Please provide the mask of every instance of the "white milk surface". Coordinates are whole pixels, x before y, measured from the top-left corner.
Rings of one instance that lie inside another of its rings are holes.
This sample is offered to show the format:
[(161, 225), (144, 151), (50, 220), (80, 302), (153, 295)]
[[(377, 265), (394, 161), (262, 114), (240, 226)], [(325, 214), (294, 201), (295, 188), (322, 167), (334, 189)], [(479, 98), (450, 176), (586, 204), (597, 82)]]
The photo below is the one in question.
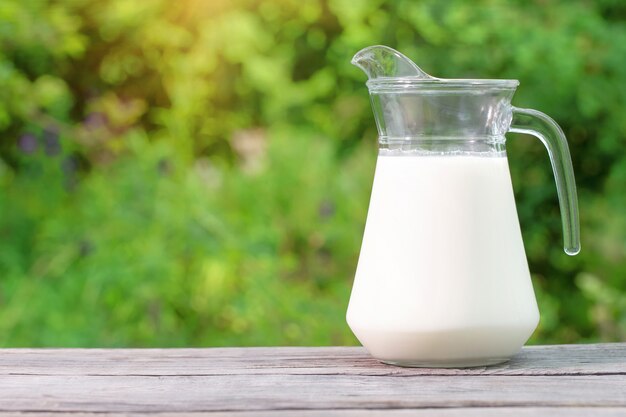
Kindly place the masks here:
[(374, 357), (388, 362), (410, 365), (467, 366), (500, 362), (515, 354), (526, 341), (536, 327), (539, 318), (521, 235), (506, 156), (382, 156), (378, 158), (369, 210), (355, 279), (347, 315), (348, 322), (355, 335)]

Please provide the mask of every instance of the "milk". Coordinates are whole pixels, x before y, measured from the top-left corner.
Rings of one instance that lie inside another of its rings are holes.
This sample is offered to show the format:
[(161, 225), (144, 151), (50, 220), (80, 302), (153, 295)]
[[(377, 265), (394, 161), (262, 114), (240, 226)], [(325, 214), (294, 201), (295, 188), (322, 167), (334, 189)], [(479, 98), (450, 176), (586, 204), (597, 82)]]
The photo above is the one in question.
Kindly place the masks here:
[(381, 154), (378, 159), (365, 231), (346, 319), (355, 335), (374, 357), (389, 363), (412, 366), (470, 366), (501, 362), (518, 352), (536, 327), (539, 318), (521, 235), (506, 155), (485, 156), (479, 155), (427, 156), (420, 155), (392, 156)]

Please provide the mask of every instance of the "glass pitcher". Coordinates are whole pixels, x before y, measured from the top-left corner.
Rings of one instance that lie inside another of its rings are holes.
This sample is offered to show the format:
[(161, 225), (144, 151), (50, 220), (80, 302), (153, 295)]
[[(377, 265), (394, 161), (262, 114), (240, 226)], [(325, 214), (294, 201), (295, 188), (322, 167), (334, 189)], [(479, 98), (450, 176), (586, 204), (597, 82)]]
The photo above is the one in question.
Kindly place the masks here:
[(535, 135), (547, 146), (555, 176), (561, 211), (566, 254), (575, 255), (580, 251), (577, 200), (573, 170), (567, 143), (563, 132), (551, 118), (539, 111), (512, 107), (511, 100), (518, 84), (518, 80), (440, 79), (429, 76), (402, 54), (386, 46), (371, 46), (357, 53), (351, 62), (366, 72), (369, 78), (367, 84), (379, 134), (379, 153), (362, 245), (347, 314), (347, 322), (355, 335), (372, 356), (386, 363), (404, 366), (461, 367), (493, 364), (505, 361), (518, 352), (537, 326), (539, 315), (524, 249), (505, 150), (505, 132), (516, 132)]

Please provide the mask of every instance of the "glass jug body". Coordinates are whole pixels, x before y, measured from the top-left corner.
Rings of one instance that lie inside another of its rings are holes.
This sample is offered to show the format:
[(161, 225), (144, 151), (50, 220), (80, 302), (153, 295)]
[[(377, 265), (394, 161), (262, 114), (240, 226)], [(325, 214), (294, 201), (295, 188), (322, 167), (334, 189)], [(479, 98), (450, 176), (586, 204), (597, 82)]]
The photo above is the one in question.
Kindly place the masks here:
[(536, 327), (539, 317), (523, 246), (506, 156), (495, 144), (482, 144), (478, 152), (459, 151), (462, 145), (426, 144), (427, 150), (380, 150), (365, 230), (347, 317), (348, 322), (355, 335), (374, 357), (389, 363), (407, 366), (473, 366), (502, 362), (517, 352)]
[(512, 80), (439, 80), (429, 76), (400, 54), (385, 47), (373, 47), (359, 52), (353, 61), (368, 73), (370, 96), (379, 135), (379, 152), (365, 230), (346, 319), (356, 336), (372, 355), (382, 361), (396, 365), (453, 367), (486, 365), (504, 361), (518, 352), (537, 326), (539, 316), (521, 235), (505, 149), (505, 133), (512, 130), (536, 135), (548, 146), (556, 177), (564, 223), (566, 253), (578, 253), (577, 205), (571, 163), (564, 136), (553, 121), (541, 113), (512, 107), (510, 101), (519, 82)]

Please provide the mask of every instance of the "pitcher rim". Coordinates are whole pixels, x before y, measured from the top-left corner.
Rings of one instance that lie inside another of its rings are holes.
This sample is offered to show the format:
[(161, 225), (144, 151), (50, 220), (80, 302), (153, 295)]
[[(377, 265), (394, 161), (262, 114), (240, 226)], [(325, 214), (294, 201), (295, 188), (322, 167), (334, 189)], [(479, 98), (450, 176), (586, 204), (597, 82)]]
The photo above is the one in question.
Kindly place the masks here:
[(478, 88), (482, 89), (499, 90), (514, 90), (519, 86), (520, 82), (514, 79), (428, 79), (416, 77), (377, 77), (379, 78), (368, 80), (366, 83), (370, 91), (391, 90), (414, 90), (418, 91), (429, 90), (470, 90)]

